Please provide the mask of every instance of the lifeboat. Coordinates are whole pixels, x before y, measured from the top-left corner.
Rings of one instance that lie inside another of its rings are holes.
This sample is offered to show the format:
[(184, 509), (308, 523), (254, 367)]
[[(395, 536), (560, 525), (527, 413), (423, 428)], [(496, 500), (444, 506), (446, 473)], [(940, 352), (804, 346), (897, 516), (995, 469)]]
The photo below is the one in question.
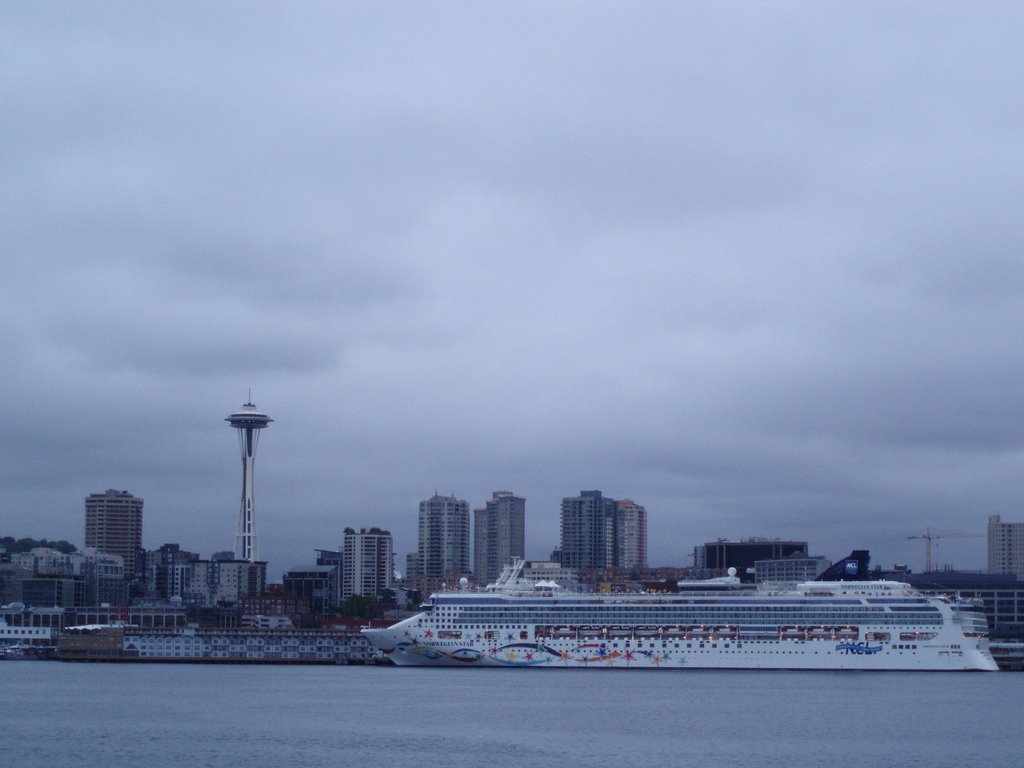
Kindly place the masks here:
[(903, 641), (923, 641), (932, 639), (938, 635), (934, 632), (922, 632), (918, 631), (916, 632), (902, 632), (899, 638)]
[(656, 626), (642, 626), (635, 629), (635, 633), (636, 637), (657, 637), (661, 635), (662, 629)]

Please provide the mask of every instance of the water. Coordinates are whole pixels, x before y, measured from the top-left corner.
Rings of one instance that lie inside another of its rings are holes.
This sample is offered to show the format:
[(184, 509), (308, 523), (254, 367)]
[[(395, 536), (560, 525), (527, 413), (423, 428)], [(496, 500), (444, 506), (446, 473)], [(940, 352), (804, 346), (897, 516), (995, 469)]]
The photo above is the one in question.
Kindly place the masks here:
[(354, 766), (477, 768), (688, 766), (738, 767), (811, 765), (825, 763), (933, 768), (1020, 765), (1020, 717), (1024, 709), (1024, 674), (526, 670), (96, 664), (0, 662), (0, 697), (5, 765), (41, 768), (92, 765), (158, 768), (205, 766), (287, 767)]

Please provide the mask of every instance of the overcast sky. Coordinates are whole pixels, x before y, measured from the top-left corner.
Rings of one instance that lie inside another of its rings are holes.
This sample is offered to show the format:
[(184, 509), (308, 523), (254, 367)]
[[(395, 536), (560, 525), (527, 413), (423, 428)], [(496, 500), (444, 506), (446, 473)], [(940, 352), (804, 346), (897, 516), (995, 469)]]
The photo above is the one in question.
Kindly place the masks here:
[[(84, 496), (111, 487), (145, 498), (144, 546), (173, 542), (203, 554), (232, 548), (242, 479), (237, 439), (223, 419), (249, 396), (275, 420), (262, 436), (256, 464), (256, 514), (261, 553), (275, 575), (338, 543), (344, 526), (387, 526), (395, 535), (396, 567), (416, 547), (417, 503), (439, 490), (481, 506), (494, 490), (513, 490), (527, 499), (527, 557), (544, 559), (557, 544), (560, 499), (591, 488), (647, 506), (652, 565), (687, 565), (693, 545), (720, 537), (794, 537), (832, 559), (868, 547), (876, 564), (925, 563), (920, 531), (983, 535), (988, 514), (1024, 521), (1024, 257), (1024, 76), (1020, 3), (507, 2), (503, 3), (118, 3), (4, 3), (0, 14), (0, 534), (84, 540)], [(936, 539), (935, 562), (984, 568), (984, 538)]]

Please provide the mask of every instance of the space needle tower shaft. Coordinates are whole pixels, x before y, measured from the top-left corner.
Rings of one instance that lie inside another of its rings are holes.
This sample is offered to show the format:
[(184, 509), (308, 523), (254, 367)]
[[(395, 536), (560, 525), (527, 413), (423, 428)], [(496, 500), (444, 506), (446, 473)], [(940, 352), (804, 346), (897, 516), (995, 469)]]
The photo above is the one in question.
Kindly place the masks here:
[(240, 410), (225, 419), (238, 432), (243, 471), (241, 503), (238, 520), (234, 551), (235, 560), (258, 561), (258, 550), (254, 516), (254, 469), (255, 455), (260, 431), (273, 421), (266, 414), (259, 411), (251, 401), (245, 403)]

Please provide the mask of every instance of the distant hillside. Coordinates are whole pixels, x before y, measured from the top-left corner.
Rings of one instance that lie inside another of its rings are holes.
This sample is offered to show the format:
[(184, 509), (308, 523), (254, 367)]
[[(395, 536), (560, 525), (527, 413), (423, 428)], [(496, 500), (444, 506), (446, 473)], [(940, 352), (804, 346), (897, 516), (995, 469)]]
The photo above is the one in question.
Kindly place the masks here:
[(78, 551), (76, 546), (64, 540), (55, 541), (51, 541), (44, 539), (37, 540), (32, 538), (26, 538), (16, 539), (13, 537), (7, 536), (0, 539), (0, 548), (5, 549), (9, 553), (20, 553), (27, 552), (34, 548), (41, 547), (46, 547), (57, 550), (66, 554)]

